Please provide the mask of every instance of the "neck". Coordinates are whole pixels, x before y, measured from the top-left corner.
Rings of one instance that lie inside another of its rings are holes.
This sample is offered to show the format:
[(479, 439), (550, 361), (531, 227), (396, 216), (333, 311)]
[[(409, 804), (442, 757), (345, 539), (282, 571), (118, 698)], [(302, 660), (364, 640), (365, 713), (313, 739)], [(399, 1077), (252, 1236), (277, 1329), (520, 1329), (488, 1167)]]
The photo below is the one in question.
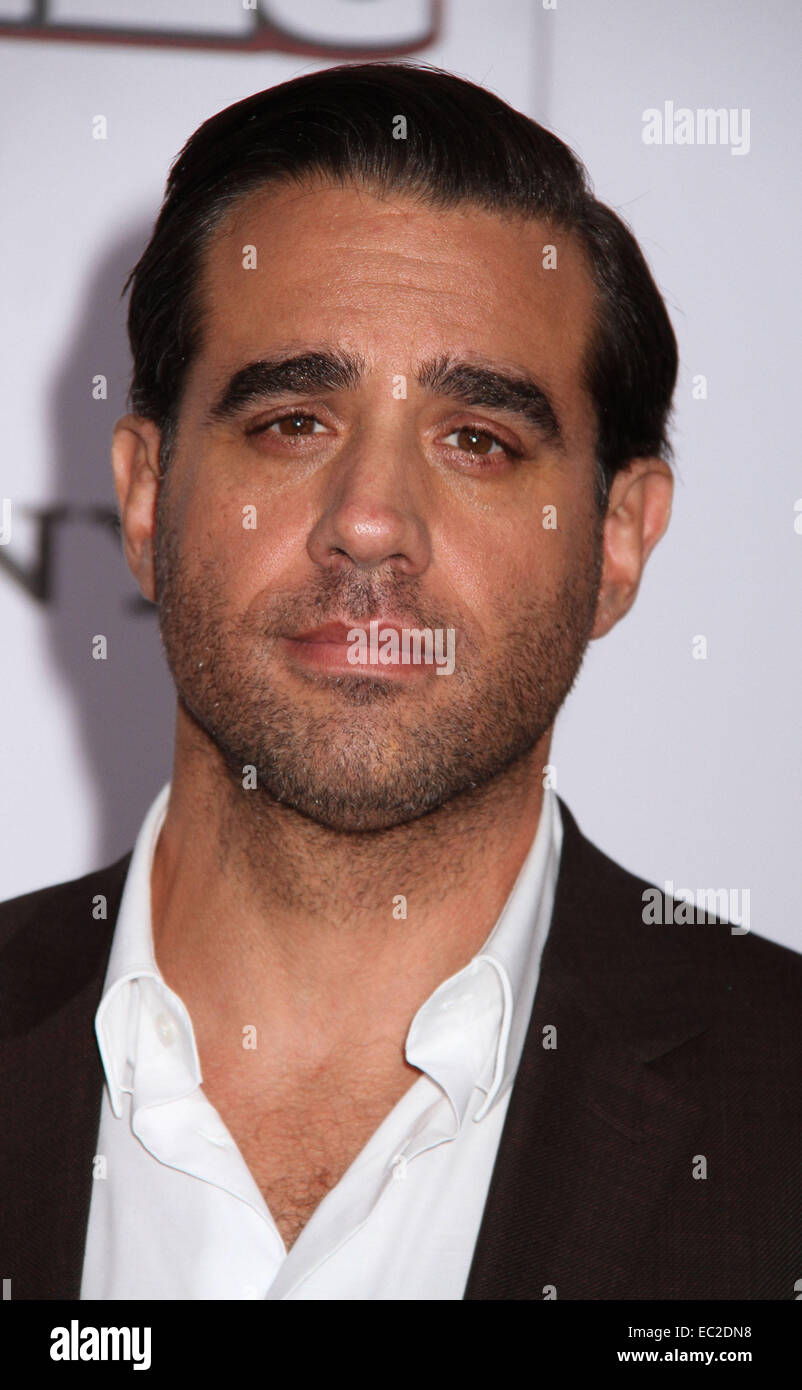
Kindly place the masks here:
[(480, 949), (499, 916), (537, 831), (543, 801), (542, 778), (552, 732), (527, 756), (490, 784), (407, 825), (373, 833), (345, 834), (317, 825), (290, 809), (233, 785), (216, 749), (179, 708), (171, 795), (154, 856), (151, 889), (154, 947), (160, 971), (190, 1009), (202, 1053), (216, 1057), (241, 1045), (243, 1025), (256, 1024), (263, 1054), (288, 1065), (311, 1065), (357, 1038), (373, 1039), (390, 1054), (400, 1054), (414, 1012), (441, 982), (465, 966)]

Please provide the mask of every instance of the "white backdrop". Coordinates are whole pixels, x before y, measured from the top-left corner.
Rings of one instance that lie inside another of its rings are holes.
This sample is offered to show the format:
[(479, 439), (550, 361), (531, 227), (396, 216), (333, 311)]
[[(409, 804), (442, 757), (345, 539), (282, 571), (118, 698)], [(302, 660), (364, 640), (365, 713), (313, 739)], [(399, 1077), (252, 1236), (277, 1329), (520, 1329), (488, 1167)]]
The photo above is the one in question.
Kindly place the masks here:
[[(0, 616), (4, 662), (0, 900), (101, 866), (130, 848), (147, 806), (170, 771), (175, 697), (160, 648), (154, 607), (141, 604), (109, 519), (115, 507), (109, 460), (111, 425), (125, 410), (129, 363), (120, 288), (149, 236), (170, 162), (193, 130), (212, 113), (260, 88), (342, 60), (356, 43), (385, 56), (399, 49), (481, 83), (556, 131), (587, 162), (597, 193), (632, 225), (669, 306), (682, 354), (675, 428), (678, 482), (672, 525), (651, 559), (635, 610), (611, 635), (591, 647), (578, 685), (560, 716), (553, 754), (560, 790), (589, 836), (621, 863), (660, 884), (750, 892), (750, 929), (802, 950), (797, 894), (800, 833), (800, 566), (802, 562), (802, 467), (794, 423), (799, 371), (798, 151), (801, 14), (795, 0), (555, 0), (444, 0), (262, 0), (261, 13), (274, 24), (259, 31), (239, 0), (0, 0), (0, 180), (2, 211), (0, 270), (7, 350), (2, 377)], [(723, 108), (734, 117), (713, 141), (644, 143), (644, 111), (667, 109)], [(109, 660), (93, 661), (89, 643), (96, 632), (109, 637)], [(92, 378), (108, 377), (108, 400), (92, 399)], [(11, 34), (44, 8), (47, 25)], [(93, 139), (93, 118), (107, 117), (108, 139)], [(707, 639), (707, 659), (693, 658), (699, 636)]]

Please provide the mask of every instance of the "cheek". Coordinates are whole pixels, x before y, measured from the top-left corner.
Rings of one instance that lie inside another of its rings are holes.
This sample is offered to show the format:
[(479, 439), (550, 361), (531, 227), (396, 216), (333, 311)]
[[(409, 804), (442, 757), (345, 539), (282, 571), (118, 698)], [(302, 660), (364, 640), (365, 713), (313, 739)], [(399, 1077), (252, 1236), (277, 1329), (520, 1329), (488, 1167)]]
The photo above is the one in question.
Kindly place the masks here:
[(195, 555), (206, 566), (213, 566), (217, 582), (228, 594), (247, 596), (264, 588), (296, 585), (302, 570), (309, 565), (306, 542), (313, 520), (303, 499), (284, 497), (274, 500), (265, 496), (264, 489), (243, 485), (212, 495), (196, 491), (182, 499), (176, 510), (175, 521), (180, 528), (186, 553)]
[(579, 517), (569, 522), (566, 509), (557, 504), (545, 503), (529, 510), (526, 518), (498, 528), (478, 527), (475, 533), (462, 531), (448, 558), (450, 573), (454, 576), (464, 602), (478, 615), (490, 613), (505, 626), (510, 615), (527, 607), (535, 600), (559, 596), (571, 571), (583, 564), (587, 552), (587, 520), (580, 524)]
[(247, 576), (251, 587), (296, 587), (309, 566), (306, 543), (311, 523), (305, 509), (286, 501), (274, 502), (262, 499), (235, 506), (230, 519), (231, 546), (236, 556), (240, 573)]

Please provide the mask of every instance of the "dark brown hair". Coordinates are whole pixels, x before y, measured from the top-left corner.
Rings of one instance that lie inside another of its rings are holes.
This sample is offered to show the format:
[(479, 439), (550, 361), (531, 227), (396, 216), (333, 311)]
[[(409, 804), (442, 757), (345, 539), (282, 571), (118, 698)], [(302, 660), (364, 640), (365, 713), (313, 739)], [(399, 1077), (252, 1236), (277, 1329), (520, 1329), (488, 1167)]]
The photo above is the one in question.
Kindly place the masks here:
[[(165, 467), (174, 443), (186, 374), (200, 347), (203, 324), (198, 292), (202, 257), (216, 228), (235, 202), (264, 184), (321, 175), (340, 183), (353, 182), (415, 194), (438, 208), (466, 203), (541, 219), (576, 236), (586, 255), (597, 292), (595, 321), (583, 369), (584, 384), (594, 404), (597, 424), (598, 501), (603, 507), (611, 478), (635, 456), (672, 456), (667, 430), (677, 371), (677, 345), (667, 312), (637, 242), (623, 220), (593, 196), (583, 164), (560, 139), (483, 88), (426, 64), (374, 62), (344, 65), (306, 75), (252, 95), (211, 117), (192, 135), (171, 167), (163, 203), (149, 243), (122, 290), (132, 286), (127, 326), (134, 362), (130, 396), (131, 409), (155, 422), (162, 432), (161, 463)], [(394, 123), (402, 115), (406, 123), (405, 139), (393, 138)]]

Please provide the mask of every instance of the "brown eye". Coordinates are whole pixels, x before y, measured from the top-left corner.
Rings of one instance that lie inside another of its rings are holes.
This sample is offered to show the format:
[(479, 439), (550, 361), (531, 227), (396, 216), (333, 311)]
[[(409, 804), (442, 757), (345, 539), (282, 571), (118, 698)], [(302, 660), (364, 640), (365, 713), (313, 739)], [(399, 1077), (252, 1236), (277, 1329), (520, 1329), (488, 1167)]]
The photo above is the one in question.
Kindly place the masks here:
[(266, 429), (272, 429), (274, 425), (279, 427), (278, 432), (286, 436), (314, 434), (317, 422), (314, 416), (294, 413), (273, 421)]
[[(477, 456), (481, 456), (499, 452), (506, 453), (510, 452), (501, 442), (498, 438), (488, 431), (469, 426), (455, 429), (448, 438), (455, 437), (457, 442), (456, 447)], [(498, 445), (497, 449), (493, 450), (493, 445)]]

